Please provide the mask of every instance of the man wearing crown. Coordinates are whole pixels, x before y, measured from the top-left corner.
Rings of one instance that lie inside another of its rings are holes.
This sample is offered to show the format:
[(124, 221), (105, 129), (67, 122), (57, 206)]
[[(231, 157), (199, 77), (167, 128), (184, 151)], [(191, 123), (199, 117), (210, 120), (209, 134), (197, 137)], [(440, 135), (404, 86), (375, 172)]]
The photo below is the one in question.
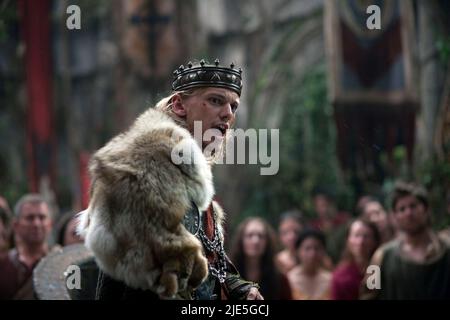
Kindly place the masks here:
[[(256, 300), (263, 299), (258, 290), (257, 284), (243, 280), (225, 254), (223, 232), (224, 212), (213, 199), (214, 194), (211, 167), (225, 142), (228, 130), (234, 123), (242, 88), (242, 69), (220, 66), (218, 59), (211, 65), (202, 60), (198, 65), (190, 63), (175, 70), (172, 86), (173, 92), (141, 115), (128, 131), (117, 136), (95, 153), (91, 160), (89, 168), (92, 180), (91, 197), (88, 209), (80, 213), (79, 233), (85, 237), (85, 244), (94, 254), (96, 262), (100, 269), (96, 295), (97, 299), (157, 299), (161, 298), (190, 299), (241, 299)], [(194, 132), (198, 132), (200, 124), (202, 135), (201, 141), (194, 140)]]

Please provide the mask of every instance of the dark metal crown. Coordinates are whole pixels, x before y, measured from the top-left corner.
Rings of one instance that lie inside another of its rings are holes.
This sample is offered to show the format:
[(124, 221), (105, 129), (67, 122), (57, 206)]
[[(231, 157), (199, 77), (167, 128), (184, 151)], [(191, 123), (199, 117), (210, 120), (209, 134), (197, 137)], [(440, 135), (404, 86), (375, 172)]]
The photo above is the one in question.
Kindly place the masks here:
[(174, 77), (172, 85), (172, 89), (175, 91), (187, 90), (188, 89), (200, 87), (219, 87), (232, 90), (240, 96), (242, 87), (242, 68), (236, 69), (233, 62), (228, 69), (228, 67), (219, 66), (219, 59), (216, 59), (213, 65), (208, 64), (202, 59), (199, 64), (193, 65), (190, 61), (187, 66), (182, 65), (173, 72)]

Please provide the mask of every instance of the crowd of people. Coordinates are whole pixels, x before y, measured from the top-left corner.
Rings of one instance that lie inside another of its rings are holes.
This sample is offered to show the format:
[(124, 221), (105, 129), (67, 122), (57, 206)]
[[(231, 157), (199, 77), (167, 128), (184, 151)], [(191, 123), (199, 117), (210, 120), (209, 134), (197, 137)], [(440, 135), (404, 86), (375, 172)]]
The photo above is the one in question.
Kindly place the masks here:
[[(385, 209), (381, 201), (371, 196), (365, 196), (359, 199), (353, 215), (338, 212), (327, 194), (319, 193), (314, 196), (316, 218), (307, 221), (300, 210), (291, 210), (279, 216), (278, 233), (263, 217), (249, 217), (238, 226), (229, 247), (228, 255), (243, 278), (259, 284), (261, 293), (267, 300), (346, 300), (369, 299), (450, 299), (450, 228), (442, 230), (432, 230), (433, 212), (425, 189), (418, 184), (399, 182), (390, 196), (389, 210)], [(6, 200), (0, 197), (0, 299), (35, 299), (32, 280), (33, 270), (41, 259), (57, 248), (84, 241), (76, 232), (77, 219), (73, 213), (62, 214), (56, 222), (48, 204), (43, 197), (37, 194), (27, 194), (20, 199), (11, 211)], [(375, 273), (368, 271), (369, 266), (375, 266)], [(374, 286), (367, 285), (368, 281), (375, 282)]]
[[(303, 300), (343, 300), (376, 299), (394, 300), (403, 299), (450, 299), (450, 228), (442, 230), (433, 230), (432, 224), (433, 214), (426, 191), (422, 186), (412, 183), (398, 182), (390, 196), (389, 210), (385, 209), (381, 201), (371, 196), (361, 197), (357, 202), (354, 215), (337, 212), (331, 197), (325, 193), (318, 193), (314, 195), (316, 218), (306, 222), (300, 210), (292, 210), (281, 215), (278, 228), (278, 240), (274, 238), (272, 229), (265, 220), (259, 217), (251, 217), (240, 224), (232, 250), (237, 268), (244, 276), (260, 283), (262, 293), (269, 298)], [(279, 241), (282, 249), (276, 250)], [(272, 277), (266, 277), (270, 271)], [(279, 287), (282, 291), (272, 289)]]
[(68, 213), (63, 215), (54, 223), (55, 217), (47, 201), (40, 194), (27, 194), (20, 198), (12, 211), (5, 199), (0, 197), (0, 300), (13, 299), (34, 299), (35, 297), (32, 279), (34, 269), (42, 258), (54, 250), (61, 247), (76, 243), (84, 242), (77, 234), (75, 230), (77, 220), (74, 214)]

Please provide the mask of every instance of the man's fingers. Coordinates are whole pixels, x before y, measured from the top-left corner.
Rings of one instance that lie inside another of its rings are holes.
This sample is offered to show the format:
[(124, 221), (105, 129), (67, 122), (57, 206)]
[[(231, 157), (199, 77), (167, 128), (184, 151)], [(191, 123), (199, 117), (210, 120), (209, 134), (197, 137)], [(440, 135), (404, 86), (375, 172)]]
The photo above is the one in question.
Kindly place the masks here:
[(249, 291), (249, 292), (246, 298), (248, 300), (264, 300), (264, 299), (257, 288), (252, 287)]

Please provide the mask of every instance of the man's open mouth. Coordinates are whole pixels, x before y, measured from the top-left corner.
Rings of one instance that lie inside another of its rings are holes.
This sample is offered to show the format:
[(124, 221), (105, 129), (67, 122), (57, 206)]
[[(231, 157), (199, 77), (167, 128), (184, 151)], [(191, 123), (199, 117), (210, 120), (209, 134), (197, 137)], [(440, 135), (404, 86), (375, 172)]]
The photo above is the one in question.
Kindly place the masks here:
[(223, 136), (225, 135), (227, 130), (228, 130), (229, 126), (228, 124), (220, 124), (212, 127), (220, 131)]

